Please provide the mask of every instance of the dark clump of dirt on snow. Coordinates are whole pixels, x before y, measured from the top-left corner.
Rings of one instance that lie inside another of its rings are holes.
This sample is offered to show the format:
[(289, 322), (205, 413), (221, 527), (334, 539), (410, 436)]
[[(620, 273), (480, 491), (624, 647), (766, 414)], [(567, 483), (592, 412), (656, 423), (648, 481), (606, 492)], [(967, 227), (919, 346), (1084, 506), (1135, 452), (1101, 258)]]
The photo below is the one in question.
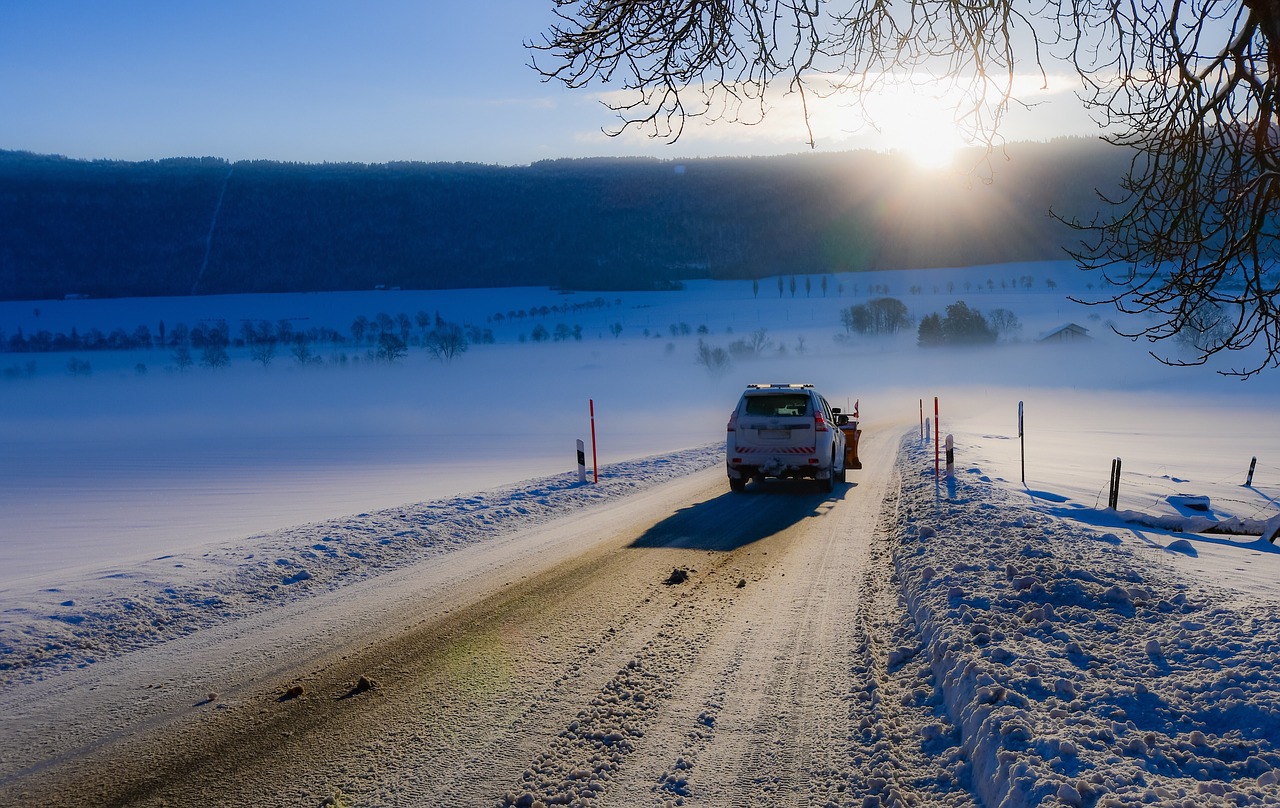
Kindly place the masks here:
[(684, 583), (688, 580), (691, 570), (686, 568), (676, 567), (664, 581), (665, 585), (678, 585)]

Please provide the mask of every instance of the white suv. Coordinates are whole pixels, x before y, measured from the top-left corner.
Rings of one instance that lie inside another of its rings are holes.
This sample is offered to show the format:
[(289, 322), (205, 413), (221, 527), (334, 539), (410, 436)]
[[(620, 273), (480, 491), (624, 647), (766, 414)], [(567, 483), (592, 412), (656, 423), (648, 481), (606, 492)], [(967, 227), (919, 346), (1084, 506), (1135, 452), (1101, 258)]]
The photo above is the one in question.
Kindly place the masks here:
[(833, 492), (835, 482), (845, 482), (845, 434), (840, 428), (847, 419), (839, 409), (833, 409), (811, 384), (751, 384), (743, 393), (728, 422), (726, 446), (726, 464), (730, 486), (734, 492), (743, 491), (748, 480), (770, 477), (803, 477), (817, 480), (825, 492)]

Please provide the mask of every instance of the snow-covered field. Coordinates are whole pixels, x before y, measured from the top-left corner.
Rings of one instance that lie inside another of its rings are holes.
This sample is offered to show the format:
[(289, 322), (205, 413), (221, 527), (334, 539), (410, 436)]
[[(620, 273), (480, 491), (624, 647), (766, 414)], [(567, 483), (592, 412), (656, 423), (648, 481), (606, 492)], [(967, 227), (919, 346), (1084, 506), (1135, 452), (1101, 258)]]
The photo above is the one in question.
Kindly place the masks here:
[[(65, 354), (3, 354), (0, 366), (24, 369), (0, 379), (0, 674), (10, 688), (376, 576), (528, 524), (715, 464), (728, 410), (747, 381), (812, 381), (839, 407), (859, 402), (866, 429), (905, 435), (895, 557), (905, 604), (924, 641), (891, 654), (894, 666), (920, 666), (940, 682), (948, 721), (960, 729), (975, 789), (986, 804), (1280, 804), (1276, 661), (1280, 658), (1280, 553), (1257, 535), (1280, 513), (1280, 431), (1275, 428), (1276, 374), (1241, 383), (1200, 369), (1165, 369), (1136, 344), (1107, 333), (1108, 310), (1082, 308), (1065, 298), (1086, 283), (1067, 263), (833, 276), (827, 290), (781, 294), (773, 283), (693, 282), (682, 292), (561, 295), (542, 289), (141, 300), (0, 303), (0, 331), (111, 329), (180, 322), (290, 319), (347, 330), (355, 317), (427, 311), (492, 330), (496, 339), (444, 364), (418, 349), (394, 364), (374, 363), (350, 347), (319, 350), (326, 365), (301, 367), (283, 352), (266, 369), (240, 353), (228, 368), (178, 371), (168, 351), (80, 354), (92, 375), (70, 376)], [(961, 299), (979, 310), (1010, 309), (1023, 323), (1013, 340), (986, 350), (919, 350), (911, 335), (843, 339), (839, 309), (870, 299), (873, 284), (905, 302), (917, 318)], [(693, 361), (699, 340), (724, 347), (762, 327), (771, 343), (765, 354), (713, 375)], [(956, 480), (933, 480), (933, 449), (918, 437), (921, 403), (930, 417), (937, 396), (943, 433), (955, 436)], [(594, 401), (601, 486), (576, 484), (574, 440), (590, 438), (589, 401)], [(1036, 335), (1070, 322), (1089, 327), (1093, 341), (1069, 346), (1039, 345)], [(536, 324), (581, 326), (582, 340), (528, 342)], [(1118, 509), (1106, 508), (1112, 459), (1123, 459)], [(505, 315), (542, 305), (567, 308), (532, 319)], [(1025, 443), (1018, 438), (1018, 402), (1025, 404)], [(1252, 457), (1258, 458), (1252, 486), (1243, 486)]]

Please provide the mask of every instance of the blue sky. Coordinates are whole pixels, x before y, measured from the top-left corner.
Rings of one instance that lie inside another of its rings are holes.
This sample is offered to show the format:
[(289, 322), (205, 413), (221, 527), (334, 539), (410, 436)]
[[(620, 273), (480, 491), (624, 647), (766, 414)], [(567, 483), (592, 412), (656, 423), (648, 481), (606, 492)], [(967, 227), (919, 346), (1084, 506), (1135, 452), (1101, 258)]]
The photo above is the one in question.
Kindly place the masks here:
[[(172, 0), (4, 0), (0, 45), (0, 148), (91, 158), (137, 160), (192, 156), (313, 162), (419, 160), (521, 164), (553, 157), (646, 154), (667, 157), (784, 153), (806, 150), (803, 125), (784, 105), (762, 127), (692, 125), (680, 143), (671, 146), (639, 136), (611, 139), (600, 133), (617, 122), (593, 91), (571, 91), (539, 81), (522, 42), (537, 38), (552, 19), (552, 0), (398, 0), (363, 4), (322, 0), (195, 4)], [(879, 148), (893, 141), (897, 112), (887, 112), (881, 136), (856, 123), (850, 111), (831, 109), (818, 133), (820, 149)], [(1011, 123), (1011, 139), (1089, 132), (1087, 122), (1062, 118), (1070, 103), (1057, 91), (1049, 103)]]

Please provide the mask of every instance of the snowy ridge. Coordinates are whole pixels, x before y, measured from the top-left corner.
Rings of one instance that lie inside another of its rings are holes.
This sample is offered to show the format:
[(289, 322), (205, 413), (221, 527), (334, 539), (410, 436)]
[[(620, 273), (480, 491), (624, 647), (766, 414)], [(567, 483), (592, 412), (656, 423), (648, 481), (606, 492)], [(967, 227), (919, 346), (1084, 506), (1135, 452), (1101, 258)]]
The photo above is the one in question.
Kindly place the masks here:
[[(1115, 536), (1037, 510), (1023, 497), (986, 479), (977, 468), (958, 473), (954, 486), (934, 482), (930, 448), (908, 436), (899, 454), (901, 484), (894, 561), (905, 603), (918, 628), (949, 717), (960, 730), (972, 766), (974, 789), (987, 806), (1160, 804), (1174, 806), (1280, 804), (1280, 678), (1280, 603), (1256, 603), (1245, 612), (1231, 594), (1193, 581), (1175, 569), (1140, 558)], [(915, 655), (905, 648), (898, 659)]]
[(133, 568), (103, 570), (92, 576), (30, 593), (5, 593), (10, 606), (0, 613), (0, 680), (5, 686), (41, 678), (155, 644), (364, 579), (627, 495), (722, 462), (722, 446), (716, 444), (605, 466), (597, 484), (579, 484), (576, 473), (560, 474), (483, 492), (297, 526), (224, 545), (198, 555), (167, 555)]
[(1122, 521), (1174, 533), (1201, 533), (1235, 535), (1258, 536), (1264, 539), (1275, 534), (1280, 522), (1280, 516), (1263, 519), (1253, 519), (1233, 516), (1225, 519), (1218, 519), (1207, 516), (1167, 515), (1151, 514), (1141, 511), (1121, 509), (1115, 512), (1116, 517)]

